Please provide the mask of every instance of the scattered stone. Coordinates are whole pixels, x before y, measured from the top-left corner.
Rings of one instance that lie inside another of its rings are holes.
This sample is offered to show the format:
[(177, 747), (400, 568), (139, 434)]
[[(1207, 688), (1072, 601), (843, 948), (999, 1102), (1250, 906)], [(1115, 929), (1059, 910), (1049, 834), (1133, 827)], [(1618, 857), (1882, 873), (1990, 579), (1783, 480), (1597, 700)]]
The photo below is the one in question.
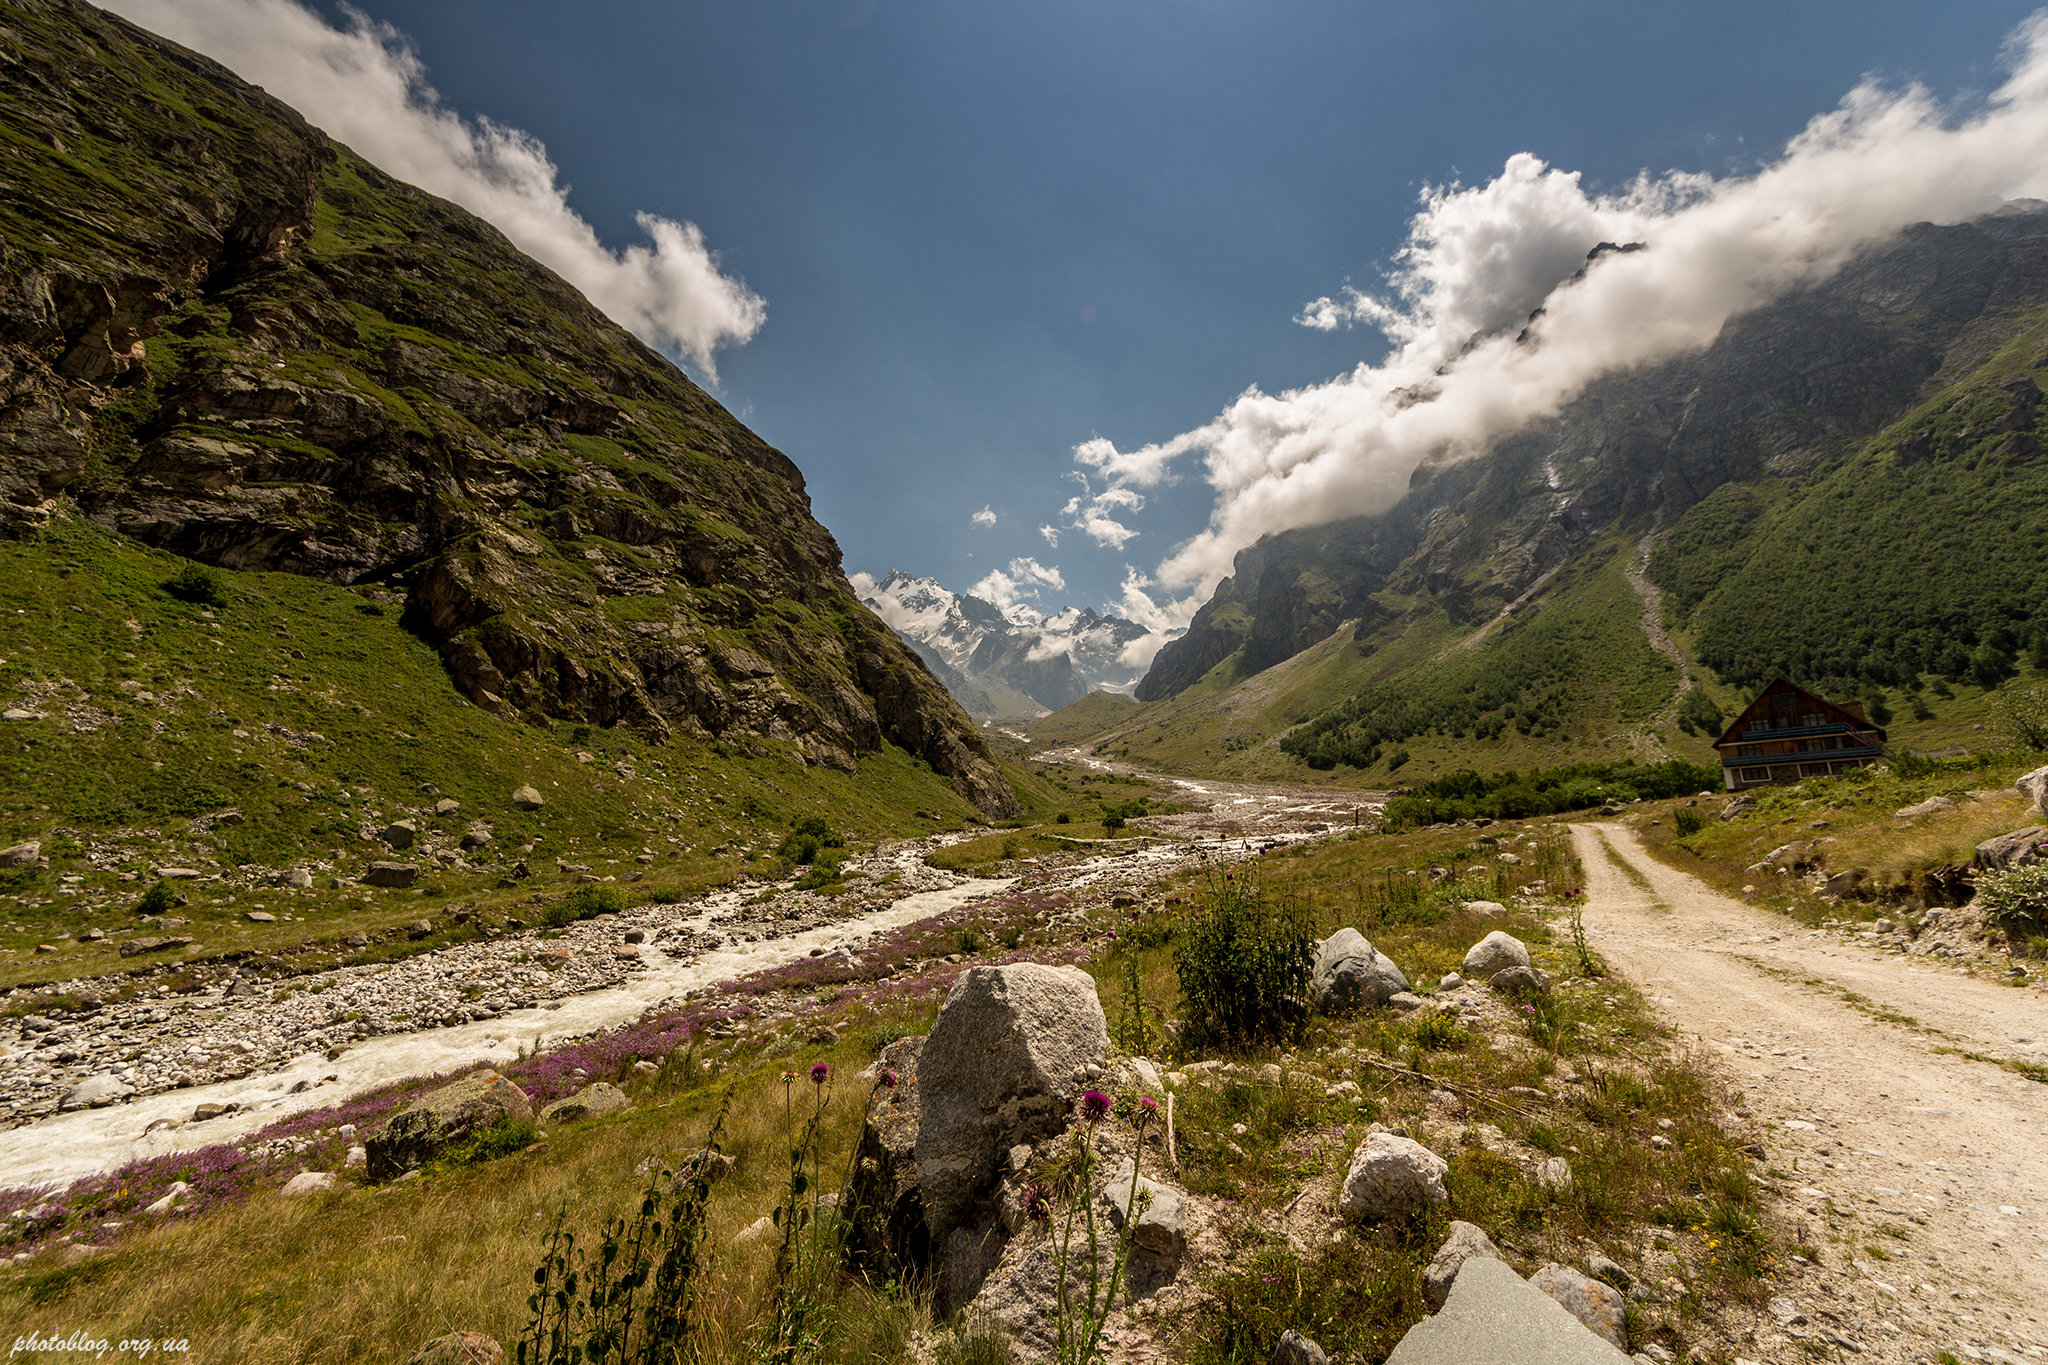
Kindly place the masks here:
[(1568, 1311), (1497, 1258), (1474, 1255), (1463, 1261), (1441, 1311), (1414, 1324), (1387, 1359), (1386, 1365), (1629, 1365), (1629, 1357), (1589, 1330)]
[(2035, 865), (2048, 860), (2048, 826), (2035, 825), (1992, 838), (1976, 845), (1974, 862), (1979, 870), (1989, 871)]
[(1771, 1297), (1766, 1308), (1781, 1326), (1794, 1326), (1806, 1322), (1806, 1316), (1791, 1299), (1781, 1295)]
[(471, 823), (465, 831), (460, 840), (461, 847), (465, 850), (471, 850), (488, 845), (494, 841), (494, 833), (488, 824), (480, 820)]
[(59, 1108), (63, 1111), (85, 1108), (99, 1108), (115, 1103), (134, 1094), (134, 1089), (112, 1074), (102, 1073), (90, 1077), (71, 1089), (60, 1102)]
[(145, 936), (124, 941), (120, 946), (119, 953), (121, 957), (130, 957), (152, 952), (169, 951), (189, 946), (194, 942), (190, 937), (173, 937)]
[(1894, 812), (1894, 818), (1909, 820), (1956, 810), (1957, 806), (1955, 801), (1945, 796), (1936, 795), (1921, 802), (1900, 808)]
[(380, 860), (371, 862), (361, 881), (368, 885), (391, 888), (409, 888), (417, 878), (419, 871), (417, 865)]
[(1494, 974), (1512, 967), (1529, 968), (1531, 961), (1526, 945), (1504, 931), (1496, 930), (1489, 933), (1468, 951), (1462, 965), (1464, 974), (1471, 979), (1490, 982)]
[(543, 1123), (565, 1123), (633, 1108), (632, 1101), (620, 1090), (608, 1082), (596, 1082), (548, 1105), (540, 1111), (539, 1121)]
[(453, 814), (460, 810), (462, 803), (452, 798), (444, 798), (436, 802), (433, 808), (433, 812), (436, 816), (445, 817)]
[(2048, 818), (2048, 766), (2043, 766), (2018, 777), (2014, 785), (2021, 795), (2031, 802), (2036, 813)]
[[(640, 944), (646, 941), (645, 930), (633, 929), (625, 932), (622, 937), (624, 942), (628, 944)], [(831, 1042), (837, 1042), (836, 1034), (832, 1037)], [(830, 1033), (829, 1029), (824, 1031)]]
[(1465, 979), (1459, 972), (1452, 972), (1441, 976), (1439, 983), (1439, 990), (1446, 991), (1458, 989), (1465, 985)]
[(16, 707), (0, 711), (0, 721), (12, 723), (28, 722), (43, 719), (41, 714), (32, 710)]
[(528, 1098), (513, 1082), (492, 1070), (484, 1070), (421, 1096), (391, 1118), (383, 1131), (368, 1139), (368, 1175), (373, 1180), (386, 1180), (420, 1166), (444, 1147), (503, 1120), (530, 1122), (534, 1116)]
[(430, 920), (423, 918), (408, 924), (406, 928), (408, 939), (416, 941), (432, 935), (433, 925)]
[(277, 916), (270, 912), (258, 910), (245, 912), (245, 919), (260, 923), (271, 923), (276, 922)]
[(1552, 978), (1543, 969), (1530, 966), (1512, 966), (1493, 974), (1488, 983), (1492, 989), (1505, 993), (1550, 994), (1553, 988)]
[(1719, 817), (1724, 823), (1756, 810), (1757, 802), (1753, 796), (1744, 795), (1731, 800), (1722, 809)]
[(1415, 1141), (1383, 1132), (1372, 1133), (1354, 1155), (1340, 1193), (1339, 1208), (1345, 1215), (1368, 1222), (1400, 1221), (1420, 1216), (1428, 1205), (1448, 1201), (1443, 1177), (1448, 1168), (1444, 1160)]
[(1290, 1329), (1283, 1333), (1271, 1357), (1271, 1365), (1328, 1365), (1328, 1356), (1317, 1343), (1294, 1330)]
[(736, 1234), (733, 1239), (735, 1244), (742, 1244), (762, 1240), (771, 1235), (776, 1228), (771, 1216), (763, 1215)]
[(1529, 1283), (1550, 1296), (1588, 1328), (1618, 1349), (1626, 1349), (1625, 1297), (1613, 1287), (1590, 1278), (1570, 1267), (1549, 1262), (1530, 1277)]
[(1426, 1003), (1422, 998), (1407, 991), (1400, 991), (1390, 996), (1387, 1002), (1388, 1006), (1402, 1013), (1407, 1013), (1423, 1007)]
[(1318, 945), (1311, 982), (1311, 997), (1317, 1011), (1333, 1016), (1356, 1009), (1386, 1005), (1394, 994), (1408, 990), (1410, 983), (1393, 961), (1378, 951), (1356, 928), (1342, 928)]
[(537, 789), (529, 785), (525, 785), (513, 790), (509, 801), (517, 809), (528, 811), (540, 809), (544, 804), (544, 799)]
[(1555, 1191), (1561, 1191), (1571, 1188), (1575, 1177), (1568, 1160), (1563, 1157), (1552, 1156), (1537, 1164), (1534, 1175), (1538, 1187)]
[(296, 1197), (328, 1192), (334, 1188), (337, 1178), (330, 1172), (302, 1172), (294, 1177), (283, 1186), (281, 1194), (286, 1197)]
[(198, 1105), (193, 1112), (190, 1122), (202, 1122), (218, 1117), (227, 1112), (224, 1106), (218, 1103), (209, 1102)]
[(174, 866), (159, 866), (154, 869), (156, 877), (165, 880), (195, 880), (200, 878), (203, 874), (197, 869)]
[(1450, 1225), (1450, 1233), (1424, 1272), (1423, 1285), (1424, 1297), (1432, 1312), (1442, 1309), (1460, 1269), (1467, 1259), (1475, 1256), (1501, 1260), (1499, 1251), (1482, 1229), (1468, 1222), (1454, 1220)]
[(1631, 1277), (1627, 1270), (1618, 1263), (1598, 1252), (1588, 1257), (1588, 1269), (1595, 1278), (1624, 1289), (1631, 1283)]
[(1137, 1173), (1132, 1158), (1126, 1157), (1101, 1191), (1113, 1224), (1121, 1230), (1126, 1209), (1132, 1198), (1134, 1181), (1139, 1208), (1135, 1211), (1132, 1241), (1138, 1247), (1159, 1255), (1176, 1255), (1183, 1249), (1185, 1238), (1185, 1213), (1183, 1201), (1178, 1192)]
[(379, 837), (394, 850), (410, 848), (417, 841), (418, 828), (413, 822), (405, 820), (391, 822), (379, 832)]
[(1465, 902), (1463, 907), (1466, 912), (1482, 918), (1491, 918), (1503, 916), (1508, 913), (1506, 906), (1498, 902), (1481, 900)]
[(41, 859), (41, 841), (31, 840), (0, 850), (0, 867), (19, 867), (32, 866)]
[(1107, 1058), (1108, 1031), (1092, 977), (1077, 969), (1020, 963), (970, 968), (957, 978), (920, 1054), (918, 1066), (923, 1106), (915, 1147), (915, 1163), (927, 1224), (936, 1239), (956, 1227), (973, 1199), (993, 1178), (998, 1158), (1016, 1144), (1049, 1137), (1063, 1128), (1065, 1112), (1091, 1066), (1100, 1067)]
[(427, 1342), (402, 1365), (505, 1365), (507, 1355), (496, 1340), (482, 1333), (465, 1331), (457, 1331)]

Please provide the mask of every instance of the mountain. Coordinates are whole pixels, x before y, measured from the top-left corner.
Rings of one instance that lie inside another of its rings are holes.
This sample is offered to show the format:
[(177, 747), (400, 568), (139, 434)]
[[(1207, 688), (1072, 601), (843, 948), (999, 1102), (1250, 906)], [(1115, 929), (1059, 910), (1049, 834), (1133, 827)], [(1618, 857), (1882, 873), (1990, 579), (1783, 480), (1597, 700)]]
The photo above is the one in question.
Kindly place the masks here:
[[(1181, 639), (1165, 645), (1135, 692), (1141, 702), (1177, 704), (1180, 762), (1218, 756), (1224, 743), (1384, 777), (1398, 768), (1555, 761), (1615, 752), (1703, 754), (1707, 720), (1780, 672), (1840, 696), (1864, 694), (1932, 715), (1927, 696), (1986, 686), (2048, 662), (2048, 564), (2039, 537), (2048, 520), (2048, 407), (2038, 386), (2048, 362), (2048, 207), (2030, 200), (1961, 226), (1918, 225), (1825, 280), (1732, 321), (1705, 350), (1601, 379), (1558, 413), (1467, 459), (1418, 468), (1405, 498), (1388, 512), (1270, 536), (1245, 550)], [(1220, 700), (1288, 660), (1303, 661), (1234, 703)], [(1157, 714), (1122, 731), (1132, 739), (1165, 723)]]
[(969, 710), (984, 716), (1025, 715), (1059, 709), (1095, 690), (1129, 691), (1142, 670), (1122, 660), (1126, 648), (1147, 633), (1144, 627), (1119, 617), (1099, 617), (1090, 609), (1069, 607), (1049, 616), (1021, 603), (1005, 609), (975, 595), (951, 593), (936, 581), (897, 570), (879, 582), (860, 574), (853, 582), (863, 601), (923, 656)]
[(136, 541), (229, 569), (289, 573), (396, 594), (406, 626), (431, 643), (460, 692), (496, 717), (625, 725), (655, 742), (677, 733), (845, 771), (891, 742), (919, 756), (989, 815), (1012, 813), (1017, 803), (975, 727), (928, 670), (847, 588), (837, 543), (812, 517), (801, 473), (685, 376), (475, 216), (389, 177), (222, 67), (75, 0), (8, 3), (0, 81), (0, 528), (22, 537), (76, 515)]

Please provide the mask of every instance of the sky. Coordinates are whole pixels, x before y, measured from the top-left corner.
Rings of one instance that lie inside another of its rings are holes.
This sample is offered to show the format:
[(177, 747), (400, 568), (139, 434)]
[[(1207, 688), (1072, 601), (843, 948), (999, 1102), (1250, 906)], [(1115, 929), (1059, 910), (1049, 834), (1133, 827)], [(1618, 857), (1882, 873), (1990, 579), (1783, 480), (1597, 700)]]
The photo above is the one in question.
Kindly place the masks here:
[[(675, 360), (805, 471), (815, 512), (841, 542), (848, 572), (903, 569), (1041, 606), (1114, 606), (1165, 631), (1186, 619), (1243, 544), (1272, 529), (1385, 506), (1427, 450), (1466, 451), (1559, 403), (1601, 369), (1709, 341), (1720, 322), (1920, 216), (1953, 221), (2036, 185), (2048, 157), (2048, 43), (2022, 3), (1319, 4), (1304, 0), (746, 0), (734, 3), (363, 0), (354, 8), (289, 0), (113, 0), (112, 9), (224, 60), (390, 170), (478, 210)], [(1541, 354), (1464, 342), (1548, 307)], [(1645, 240), (1643, 253), (1603, 258), (1575, 290), (1558, 291), (1594, 241)], [(1442, 374), (1443, 395), (1395, 414), (1390, 398)]]

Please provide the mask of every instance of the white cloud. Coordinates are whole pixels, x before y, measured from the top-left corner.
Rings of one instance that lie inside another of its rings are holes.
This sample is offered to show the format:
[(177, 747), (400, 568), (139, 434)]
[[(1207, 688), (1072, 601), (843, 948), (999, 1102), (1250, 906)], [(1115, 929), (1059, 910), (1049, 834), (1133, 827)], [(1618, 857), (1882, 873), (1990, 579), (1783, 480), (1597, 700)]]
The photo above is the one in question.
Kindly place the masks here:
[(714, 352), (721, 346), (746, 343), (765, 322), (765, 302), (722, 268), (696, 225), (641, 212), (635, 219), (649, 241), (613, 252), (570, 204), (543, 144), (531, 135), (481, 118), (471, 121), (442, 106), (417, 53), (395, 28), (350, 9), (348, 28), (336, 29), (294, 0), (106, 0), (106, 8), (160, 35), (209, 55), (298, 109), (307, 119), (388, 173), (467, 208), (500, 229), (514, 244), (576, 286), (591, 303), (653, 346), (690, 361), (715, 383)]
[(979, 527), (992, 527), (998, 522), (998, 516), (992, 510), (991, 506), (985, 505), (983, 509), (973, 514), (971, 518), (972, 523)]
[[(1381, 300), (1354, 289), (1310, 303), (1296, 320), (1324, 331), (1362, 321), (1383, 329), (1395, 347), (1385, 359), (1320, 384), (1272, 395), (1251, 387), (1208, 425), (1127, 453), (1098, 438), (1075, 448), (1076, 463), (1105, 483), (1069, 501), (1063, 514), (1104, 544), (1121, 545), (1137, 533), (1120, 518), (1141, 504), (1115, 499), (1169, 479), (1175, 462), (1198, 452), (1217, 498), (1207, 527), (1165, 559), (1150, 582), (1126, 581), (1127, 614), (1138, 620), (1160, 591), (1198, 600), (1229, 572), (1234, 553), (1267, 533), (1385, 510), (1400, 499), (1424, 458), (1469, 458), (1512, 430), (1552, 413), (1598, 376), (1708, 345), (1728, 320), (1794, 287), (1824, 278), (1857, 253), (1917, 221), (1964, 222), (2010, 199), (2048, 194), (2048, 15), (2035, 15), (2008, 42), (2011, 78), (1972, 113), (1945, 110), (1924, 88), (1887, 89), (1868, 80), (1794, 138), (1777, 159), (1750, 176), (1645, 175), (1614, 194), (1587, 195), (1577, 176), (1520, 153), (1489, 183), (1428, 189)], [(1644, 250), (1586, 258), (1599, 242), (1644, 243)]]
[(1065, 591), (1065, 581), (1057, 567), (1040, 565), (1034, 558), (1021, 557), (1010, 560), (1006, 570), (994, 570), (969, 588), (970, 593), (992, 603), (1007, 613), (1037, 599), (1042, 590)]
[(1046, 524), (1038, 528), (1042, 537), (1048, 542), (1049, 546), (1056, 549), (1059, 544), (1059, 532), (1056, 527)]

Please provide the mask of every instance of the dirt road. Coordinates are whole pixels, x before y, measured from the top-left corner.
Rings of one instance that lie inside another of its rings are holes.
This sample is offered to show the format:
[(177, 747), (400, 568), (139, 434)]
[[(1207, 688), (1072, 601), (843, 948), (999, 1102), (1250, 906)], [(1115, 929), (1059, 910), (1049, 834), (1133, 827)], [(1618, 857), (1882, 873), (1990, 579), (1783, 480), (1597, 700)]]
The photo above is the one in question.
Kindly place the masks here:
[[(1793, 1268), (1737, 1354), (1758, 1361), (1812, 1361), (1815, 1346), (1837, 1360), (1930, 1361), (1943, 1350), (1966, 1360), (2017, 1361), (2048, 1356), (2048, 1087), (1989, 1061), (1974, 1061), (1941, 1049), (2037, 1060), (2048, 1041), (2048, 995), (1854, 945), (1727, 897), (1649, 857), (1623, 825), (1595, 824), (1572, 827), (1587, 879), (1586, 931), (1606, 960), (1643, 986), (1669, 1024), (1715, 1056), (1764, 1137), (1786, 1212), (1823, 1251), (1824, 1266)], [(1646, 891), (1607, 858), (1603, 839), (1650, 883)]]

